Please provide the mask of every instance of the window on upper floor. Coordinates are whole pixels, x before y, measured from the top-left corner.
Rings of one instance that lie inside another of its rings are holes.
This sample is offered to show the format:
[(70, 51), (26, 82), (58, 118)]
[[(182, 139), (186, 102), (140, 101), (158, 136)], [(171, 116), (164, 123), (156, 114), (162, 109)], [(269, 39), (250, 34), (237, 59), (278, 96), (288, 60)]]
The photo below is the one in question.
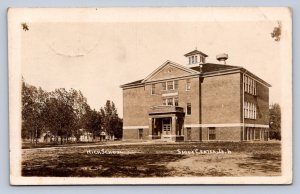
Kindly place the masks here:
[(244, 104), (244, 118), (251, 119), (256, 119), (257, 117), (257, 107), (255, 103), (253, 103), (245, 101)]
[(167, 90), (177, 90), (179, 86), (179, 81), (177, 80), (174, 80), (170, 81), (162, 82), (162, 90), (166, 91)]
[(156, 94), (156, 88), (155, 84), (152, 84), (151, 87), (151, 93), (152, 95)]
[(174, 83), (174, 89), (177, 90), (178, 88), (178, 80), (175, 80)]
[(244, 92), (254, 95), (257, 95), (257, 84), (256, 80), (255, 80), (252, 78), (246, 75), (244, 75), (243, 83), (244, 87)]
[(169, 90), (173, 90), (174, 88), (174, 82), (172, 81), (168, 81), (167, 84), (167, 89)]
[(187, 103), (186, 108), (186, 113), (187, 115), (191, 115), (192, 111), (191, 103)]
[(198, 57), (196, 55), (195, 57), (195, 63), (199, 62), (198, 61)]
[(173, 97), (175, 98), (163, 98), (162, 101), (162, 105), (174, 106), (178, 106), (178, 97)]
[(172, 106), (173, 106), (173, 98), (167, 98), (167, 105)]
[(166, 99), (164, 97), (162, 100), (162, 105), (167, 105)]
[(191, 90), (191, 81), (192, 80), (188, 79), (186, 81), (186, 89), (187, 91)]
[(174, 98), (174, 105), (177, 106), (178, 106), (178, 97)]
[(166, 86), (166, 82), (162, 82), (162, 90), (166, 90), (167, 89)]

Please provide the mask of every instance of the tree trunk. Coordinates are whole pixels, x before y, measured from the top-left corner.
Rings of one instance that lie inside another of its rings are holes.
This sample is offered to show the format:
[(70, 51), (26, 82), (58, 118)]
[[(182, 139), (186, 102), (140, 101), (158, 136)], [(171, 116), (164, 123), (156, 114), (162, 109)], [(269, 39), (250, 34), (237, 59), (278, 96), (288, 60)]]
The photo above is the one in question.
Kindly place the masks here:
[(37, 127), (35, 130), (35, 145), (37, 145), (37, 139), (38, 141), (37, 134)]

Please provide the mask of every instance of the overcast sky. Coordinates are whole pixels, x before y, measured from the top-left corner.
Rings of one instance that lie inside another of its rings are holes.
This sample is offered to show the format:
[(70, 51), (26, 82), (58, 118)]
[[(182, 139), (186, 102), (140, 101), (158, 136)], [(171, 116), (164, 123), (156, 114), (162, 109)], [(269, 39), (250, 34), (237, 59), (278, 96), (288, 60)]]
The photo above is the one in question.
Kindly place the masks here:
[(270, 34), (277, 25), (275, 21), (252, 22), (149, 22), (129, 23), (119, 22), (105, 23), (101, 22), (83, 23), (29, 23), (29, 31), (22, 31), (22, 75), (27, 83), (40, 87), (50, 92), (56, 88), (73, 88), (82, 91), (91, 107), (98, 110), (108, 99), (114, 101), (118, 109), (119, 114), (122, 118), (122, 90), (119, 86), (129, 82), (144, 78), (167, 60), (173, 61), (183, 65), (187, 65), (187, 59), (182, 55), (196, 48), (208, 55), (207, 62), (217, 63), (216, 55), (224, 52), (230, 54), (227, 64), (232, 65), (242, 66), (271, 84), (270, 93), (270, 103), (280, 102), (280, 90), (281, 86), (280, 65), (281, 56), (280, 52), (281, 42), (277, 42), (272, 39)]

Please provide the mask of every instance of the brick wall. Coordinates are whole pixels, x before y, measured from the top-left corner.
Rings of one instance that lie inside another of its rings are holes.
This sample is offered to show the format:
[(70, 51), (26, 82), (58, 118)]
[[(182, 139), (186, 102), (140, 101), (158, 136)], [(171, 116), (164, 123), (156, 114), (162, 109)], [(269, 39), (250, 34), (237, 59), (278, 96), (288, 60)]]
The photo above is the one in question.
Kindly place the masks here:
[[(167, 92), (162, 91), (162, 82), (155, 83), (156, 94), (151, 95), (151, 84), (146, 84), (145, 86), (141, 87), (126, 89), (123, 90), (123, 112), (124, 126), (134, 126), (149, 125), (148, 114), (150, 107), (155, 106), (162, 105), (162, 99), (167, 97), (162, 97), (162, 94)], [(178, 90), (172, 90), (167, 93), (174, 93), (178, 92), (179, 107), (183, 107), (186, 111), (186, 103), (191, 103), (192, 107), (192, 113), (190, 116), (186, 116), (185, 120), (185, 124), (199, 123), (199, 78), (190, 78), (191, 82), (191, 91), (186, 91), (186, 79), (178, 80)]]
[(202, 141), (241, 141), (242, 137), (242, 127), (216, 127), (215, 129), (216, 135), (216, 139), (214, 140), (209, 140), (208, 136), (208, 132), (209, 128), (205, 127), (203, 128), (202, 129)]
[(241, 96), (240, 77), (240, 73), (236, 73), (234, 74), (230, 74), (218, 76), (210, 77), (205, 77), (201, 86), (202, 90), (201, 94), (202, 96), (202, 123), (207, 124), (237, 123), (241, 123)]

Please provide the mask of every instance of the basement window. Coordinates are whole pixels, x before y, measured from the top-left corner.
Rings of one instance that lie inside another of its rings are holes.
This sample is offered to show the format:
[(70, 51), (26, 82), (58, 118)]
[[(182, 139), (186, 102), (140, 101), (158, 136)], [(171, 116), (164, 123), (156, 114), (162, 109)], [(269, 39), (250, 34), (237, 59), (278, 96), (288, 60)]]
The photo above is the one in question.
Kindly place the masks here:
[(216, 140), (216, 128), (214, 127), (209, 127), (209, 140)]

